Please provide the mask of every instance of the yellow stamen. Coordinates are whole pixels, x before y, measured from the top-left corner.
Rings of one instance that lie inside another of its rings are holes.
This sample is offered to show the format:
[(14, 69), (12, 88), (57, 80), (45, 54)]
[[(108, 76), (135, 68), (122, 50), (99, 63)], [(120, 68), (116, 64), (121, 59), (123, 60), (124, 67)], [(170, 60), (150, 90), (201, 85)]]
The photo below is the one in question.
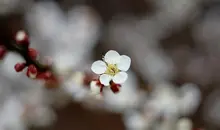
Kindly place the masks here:
[(105, 74), (107, 74), (113, 76), (117, 74), (119, 71), (120, 73), (120, 71), (115, 64), (107, 64), (107, 71), (106, 69)]

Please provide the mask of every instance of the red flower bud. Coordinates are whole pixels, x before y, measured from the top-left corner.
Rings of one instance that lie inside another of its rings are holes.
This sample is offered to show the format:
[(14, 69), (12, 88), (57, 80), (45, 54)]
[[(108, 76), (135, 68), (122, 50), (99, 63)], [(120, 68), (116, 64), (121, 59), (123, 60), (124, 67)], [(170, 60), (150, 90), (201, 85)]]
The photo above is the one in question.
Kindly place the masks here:
[(115, 84), (115, 83), (111, 81), (110, 83), (110, 87), (113, 92), (114, 93), (118, 93), (120, 90), (121, 85), (119, 84)]
[(24, 63), (17, 63), (14, 67), (16, 71), (17, 72), (21, 72), (26, 66), (26, 64)]
[(6, 48), (2, 45), (0, 45), (0, 59), (3, 59), (6, 53)]
[(24, 32), (26, 31), (20, 30), (22, 31), (18, 31), (16, 34), (16, 35), (15, 39), (18, 44), (28, 46), (30, 44), (28, 35)]
[(35, 49), (31, 48), (28, 49), (28, 54), (31, 58), (32, 60), (36, 60), (38, 53)]
[(33, 65), (29, 65), (28, 68), (27, 73), (26, 73), (28, 77), (32, 78), (36, 78), (37, 74), (37, 68)]

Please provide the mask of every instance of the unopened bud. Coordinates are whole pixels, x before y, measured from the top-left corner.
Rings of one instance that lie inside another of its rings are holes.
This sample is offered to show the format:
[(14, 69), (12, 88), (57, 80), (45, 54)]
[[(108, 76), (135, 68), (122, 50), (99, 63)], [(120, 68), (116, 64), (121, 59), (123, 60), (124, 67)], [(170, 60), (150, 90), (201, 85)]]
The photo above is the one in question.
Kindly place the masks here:
[(17, 63), (14, 67), (16, 71), (17, 72), (21, 72), (25, 67), (26, 66), (25, 63)]
[(20, 32), (19, 30), (16, 34), (16, 35), (15, 39), (18, 44), (28, 46), (30, 44), (28, 35), (27, 35), (25, 31), (21, 30)]
[(28, 48), (28, 55), (30, 56), (32, 60), (36, 60), (37, 56), (38, 56), (38, 52), (34, 49), (32, 48)]
[(110, 83), (110, 87), (113, 92), (114, 93), (118, 93), (120, 90), (121, 85), (119, 84), (117, 84), (112, 81)]
[(92, 94), (97, 95), (101, 93), (102, 91), (104, 86), (103, 85), (98, 82), (100, 81), (95, 80), (93, 81), (91, 81), (90, 85), (90, 89)]
[(31, 78), (36, 78), (37, 74), (37, 68), (33, 65), (29, 65), (28, 68), (27, 72), (27, 76)]

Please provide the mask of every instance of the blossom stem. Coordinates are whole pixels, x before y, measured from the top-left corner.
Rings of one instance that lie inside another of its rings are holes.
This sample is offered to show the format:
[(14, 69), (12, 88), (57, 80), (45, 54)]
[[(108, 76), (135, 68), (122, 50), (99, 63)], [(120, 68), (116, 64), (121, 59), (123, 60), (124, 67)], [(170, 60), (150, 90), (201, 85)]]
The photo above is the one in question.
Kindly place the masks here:
[(44, 72), (48, 70), (52, 71), (51, 70), (51, 68), (38, 62), (37, 60), (33, 60), (28, 54), (28, 47), (24, 46), (21, 46), (12, 41), (8, 43), (3, 42), (3, 44), (7, 49), (8, 50), (13, 51), (11, 52), (15, 52), (22, 56), (26, 62), (26, 64), (27, 66), (32, 64), (36, 66), (36, 69), (37, 67), (39, 71)]

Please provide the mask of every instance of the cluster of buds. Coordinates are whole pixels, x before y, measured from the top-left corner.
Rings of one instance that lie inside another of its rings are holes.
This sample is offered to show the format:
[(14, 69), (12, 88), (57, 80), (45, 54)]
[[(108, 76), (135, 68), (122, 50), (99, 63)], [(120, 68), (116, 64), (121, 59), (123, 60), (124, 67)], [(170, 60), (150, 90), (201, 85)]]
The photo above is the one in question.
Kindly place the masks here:
[(38, 54), (37, 50), (34, 49), (29, 47), (30, 43), (28, 35), (23, 31), (18, 31), (15, 37), (16, 45), (18, 47), (20, 47), (20, 53), (22, 53), (24, 55), (26, 62), (22, 63), (16, 63), (14, 67), (15, 71), (18, 72), (22, 72), (26, 67), (27, 69), (26, 73), (27, 77), (28, 77), (32, 79), (38, 79), (43, 80), (47, 82), (56, 81), (56, 79), (55, 77), (49, 68), (49, 66), (47, 65), (41, 65), (41, 64), (37, 62)]
[(103, 89), (106, 85), (107, 86), (111, 89), (113, 93), (118, 93), (123, 83), (127, 80), (128, 76), (126, 72), (130, 67), (131, 63), (131, 58), (125, 55), (121, 55), (117, 52), (113, 50), (111, 50), (107, 52), (103, 58), (103, 60), (99, 60), (94, 62), (91, 67), (91, 70), (95, 73), (99, 75), (99, 78), (95, 80), (92, 81), (90, 85), (90, 90), (91, 88), (92, 93), (97, 94), (102, 94)]
[[(101, 83), (99, 79), (98, 79), (91, 81), (90, 86), (90, 90), (91, 88), (92, 93), (97, 94), (101, 94), (102, 96), (103, 88), (106, 87), (102, 84)], [(120, 90), (121, 84), (117, 84), (112, 81), (111, 81), (109, 86), (113, 93), (118, 93)]]
[[(98, 95), (102, 96), (103, 94), (103, 88), (106, 87), (102, 84), (101, 83), (98, 79), (91, 81), (90, 86), (91, 94), (96, 95)], [(120, 90), (121, 85), (119, 84), (115, 84), (115, 83), (111, 81), (110, 84), (110, 89), (111, 89), (113, 93), (118, 93)]]
[[(96, 80), (92, 80), (90, 84), (91, 93), (95, 95), (100, 95), (98, 94), (103, 95), (103, 89), (105, 86), (101, 83), (99, 79), (94, 79)], [(113, 93), (118, 93), (120, 90), (121, 84), (117, 84), (112, 81), (110, 81), (110, 85), (109, 86)]]

